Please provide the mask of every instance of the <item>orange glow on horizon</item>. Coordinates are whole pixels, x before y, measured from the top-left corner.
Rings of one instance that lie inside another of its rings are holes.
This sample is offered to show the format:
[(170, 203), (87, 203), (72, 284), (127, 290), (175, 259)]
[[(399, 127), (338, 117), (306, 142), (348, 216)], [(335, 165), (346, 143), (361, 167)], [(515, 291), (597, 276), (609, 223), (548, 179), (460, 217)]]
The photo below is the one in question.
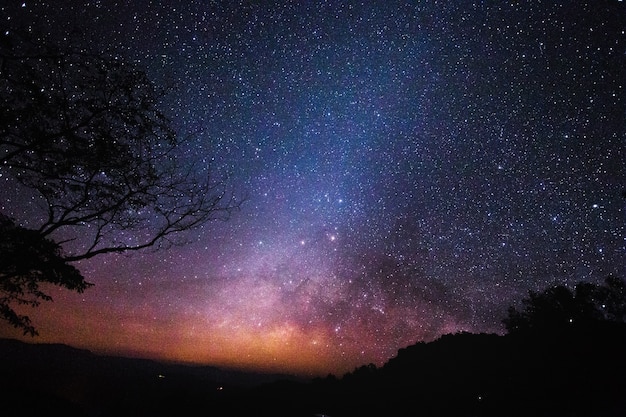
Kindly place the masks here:
[(257, 372), (285, 373), (310, 377), (330, 374), (341, 375), (363, 364), (367, 358), (346, 365), (346, 357), (358, 357), (356, 353), (342, 351), (332, 344), (331, 336), (322, 324), (304, 330), (292, 323), (275, 324), (267, 328), (216, 325), (208, 322), (201, 326), (193, 320), (177, 322), (173, 319), (167, 327), (161, 323), (152, 327), (146, 326), (144, 317), (130, 315), (123, 317), (105, 314), (94, 306), (78, 302), (79, 294), (66, 293), (55, 297), (55, 302), (46, 304), (42, 307), (25, 311), (37, 325), (40, 335), (32, 339), (3, 324), (0, 328), (0, 336), (19, 339), (31, 343), (63, 343), (78, 348), (87, 349), (97, 354), (117, 355), (197, 365), (203, 365)]

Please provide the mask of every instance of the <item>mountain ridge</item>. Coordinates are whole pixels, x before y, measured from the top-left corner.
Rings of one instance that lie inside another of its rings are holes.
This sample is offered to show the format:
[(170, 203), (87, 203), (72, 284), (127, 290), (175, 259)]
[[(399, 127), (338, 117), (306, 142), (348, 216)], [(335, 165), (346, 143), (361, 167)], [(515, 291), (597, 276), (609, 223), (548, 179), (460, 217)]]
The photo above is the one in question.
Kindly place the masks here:
[(147, 359), (99, 356), (89, 351), (65, 345), (34, 345), (12, 340), (0, 340), (0, 401), (12, 407), (10, 416), (32, 416), (46, 414), (73, 416), (211, 416), (238, 417), (261, 416), (307, 417), (322, 415), (335, 417), (392, 416), (475, 416), (494, 417), (505, 415), (520, 417), (529, 415), (579, 417), (594, 415), (609, 417), (622, 416), (626, 406), (626, 325), (622, 323), (598, 323), (591, 325), (574, 325), (542, 331), (501, 335), (464, 333), (444, 335), (432, 342), (419, 342), (401, 349), (380, 368), (370, 364), (359, 367), (340, 378), (333, 376), (305, 380), (277, 375), (245, 380), (242, 373), (229, 373), (213, 367), (166, 364)]

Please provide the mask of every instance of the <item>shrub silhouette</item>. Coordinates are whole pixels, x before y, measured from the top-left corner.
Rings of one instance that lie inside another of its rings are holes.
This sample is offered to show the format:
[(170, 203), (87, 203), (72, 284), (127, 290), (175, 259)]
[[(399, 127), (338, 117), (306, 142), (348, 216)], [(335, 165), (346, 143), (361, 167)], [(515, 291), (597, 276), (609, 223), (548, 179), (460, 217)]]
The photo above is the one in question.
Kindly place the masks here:
[(519, 310), (514, 307), (509, 307), (507, 316), (503, 321), (508, 332), (513, 333), (521, 331), (546, 331), (566, 328), (568, 326), (587, 326), (601, 321), (623, 323), (626, 311), (626, 282), (614, 276), (610, 276), (605, 279), (604, 285), (597, 285), (589, 283), (580, 283), (576, 285), (573, 291), (562, 285), (553, 286), (541, 292), (529, 291), (529, 296), (522, 300), (523, 309)]

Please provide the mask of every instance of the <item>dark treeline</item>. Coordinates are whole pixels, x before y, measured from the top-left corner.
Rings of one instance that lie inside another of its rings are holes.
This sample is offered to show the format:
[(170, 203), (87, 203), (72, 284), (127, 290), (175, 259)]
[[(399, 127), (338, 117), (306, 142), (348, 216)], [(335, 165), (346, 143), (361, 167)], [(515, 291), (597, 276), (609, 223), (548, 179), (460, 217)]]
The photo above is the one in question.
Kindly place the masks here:
[(87, 352), (57, 345), (33, 345), (7, 340), (0, 342), (0, 395), (6, 415), (129, 416), (377, 416), (622, 416), (626, 407), (626, 294), (624, 281), (609, 276), (604, 285), (580, 284), (573, 290), (560, 286), (552, 287), (540, 293), (531, 292), (518, 309), (511, 308), (505, 321), (507, 335), (461, 333), (446, 335), (430, 343), (421, 342), (400, 350), (397, 355), (379, 368), (371, 364), (362, 366), (340, 378), (331, 375), (311, 381), (304, 381), (277, 376), (248, 375), (224, 372), (215, 368), (167, 365), (145, 360), (100, 357)]
[(445, 336), (431, 343), (420, 343), (401, 350), (398, 355), (379, 369), (369, 366), (359, 368), (339, 381), (322, 381), (317, 385), (321, 398), (329, 397), (328, 414), (347, 416), (370, 415), (407, 416), (505, 416), (588, 416), (592, 415), (621, 416), (626, 408), (626, 368), (624, 359), (626, 332), (624, 325), (607, 324), (593, 328), (572, 328), (549, 334), (499, 336), (495, 335), (465, 333)]

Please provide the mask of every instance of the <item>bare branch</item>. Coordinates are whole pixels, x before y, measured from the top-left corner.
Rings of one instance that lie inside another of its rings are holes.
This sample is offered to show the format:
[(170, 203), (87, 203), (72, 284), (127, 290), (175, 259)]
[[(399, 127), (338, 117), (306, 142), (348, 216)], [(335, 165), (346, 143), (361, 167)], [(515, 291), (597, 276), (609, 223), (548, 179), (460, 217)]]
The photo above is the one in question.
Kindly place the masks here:
[(224, 182), (209, 176), (199, 178), (197, 167), (181, 162), (177, 157), (185, 143), (173, 129), (169, 120), (158, 107), (164, 91), (152, 83), (143, 71), (130, 63), (101, 54), (88, 53), (79, 48), (64, 48), (40, 42), (32, 42), (26, 37), (14, 36), (0, 44), (0, 165), (18, 184), (39, 194), (45, 205), (41, 223), (33, 230), (23, 230), (0, 214), (4, 227), (16, 236), (13, 240), (0, 240), (0, 254), (13, 253), (21, 240), (16, 235), (25, 234), (32, 245), (48, 249), (45, 259), (55, 261), (52, 266), (43, 262), (29, 266), (27, 262), (17, 270), (10, 256), (0, 259), (0, 317), (34, 335), (34, 329), (27, 317), (19, 316), (9, 307), (9, 303), (36, 305), (49, 297), (38, 289), (37, 282), (49, 282), (80, 292), (88, 286), (70, 263), (108, 253), (119, 253), (150, 248), (158, 249), (185, 242), (182, 235), (211, 221), (227, 219), (244, 202), (227, 191)]

